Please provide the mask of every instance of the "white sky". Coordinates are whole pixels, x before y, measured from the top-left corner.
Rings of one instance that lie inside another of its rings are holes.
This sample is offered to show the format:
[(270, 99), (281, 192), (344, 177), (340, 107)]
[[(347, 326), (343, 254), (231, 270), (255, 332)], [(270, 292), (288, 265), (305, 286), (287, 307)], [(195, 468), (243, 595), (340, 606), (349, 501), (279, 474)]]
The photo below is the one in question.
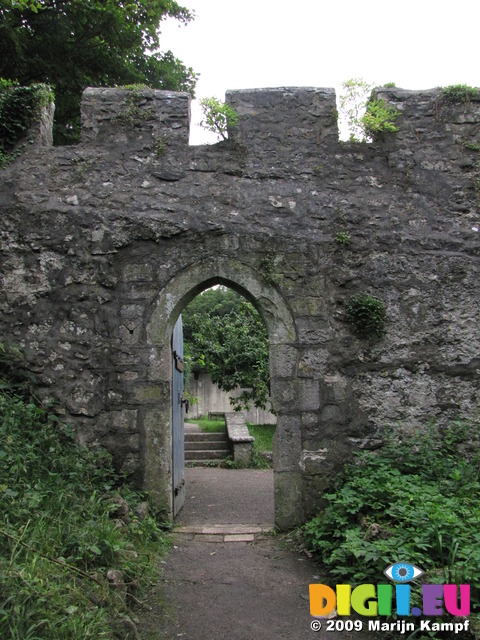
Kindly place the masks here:
[[(179, 26), (178, 21), (168, 20), (162, 26), (161, 51), (171, 50), (176, 57), (200, 74), (197, 84), (196, 97), (215, 96), (223, 100), (227, 89), (291, 86), (335, 87), (338, 95), (343, 81), (357, 76), (376, 84), (395, 82), (396, 86), (408, 89), (423, 89), (454, 84), (480, 85), (480, 0), (296, 0), (178, 0), (180, 4), (195, 12), (196, 19), (187, 26)], [(192, 128), (191, 143), (196, 144), (206, 141), (205, 132)], [(192, 124), (200, 118), (197, 107), (192, 109)]]

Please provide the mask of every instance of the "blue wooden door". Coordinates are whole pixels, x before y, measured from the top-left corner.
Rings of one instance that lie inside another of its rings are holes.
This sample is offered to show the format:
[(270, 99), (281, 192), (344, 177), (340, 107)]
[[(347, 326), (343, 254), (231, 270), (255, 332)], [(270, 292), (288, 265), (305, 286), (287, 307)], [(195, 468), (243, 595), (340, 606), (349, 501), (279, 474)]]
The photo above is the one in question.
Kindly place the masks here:
[(183, 358), (183, 339), (182, 318), (180, 316), (174, 328), (172, 339), (172, 436), (173, 473), (172, 476), (173, 498), (173, 516), (175, 517), (183, 506), (185, 495), (185, 475), (184, 452), (184, 403), (183, 399), (184, 389)]

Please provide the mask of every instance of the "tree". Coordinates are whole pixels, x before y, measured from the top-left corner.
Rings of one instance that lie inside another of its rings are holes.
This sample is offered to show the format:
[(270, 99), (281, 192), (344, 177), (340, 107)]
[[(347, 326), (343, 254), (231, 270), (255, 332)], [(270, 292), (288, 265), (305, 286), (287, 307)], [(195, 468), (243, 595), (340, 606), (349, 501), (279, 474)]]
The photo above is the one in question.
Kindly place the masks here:
[(231, 290), (222, 287), (208, 290), (199, 296), (188, 306), (183, 314), (185, 349), (186, 357), (191, 359), (193, 371), (207, 370), (216, 385), (228, 393), (240, 387), (243, 391), (239, 397), (230, 399), (235, 410), (248, 409), (252, 402), (257, 407), (265, 408), (269, 398), (269, 381), (268, 336), (264, 323), (254, 306), (241, 296)]
[(203, 119), (199, 125), (206, 130), (214, 133), (223, 140), (228, 140), (228, 130), (238, 125), (239, 119), (238, 115), (234, 109), (227, 104), (214, 97), (200, 99), (200, 104), (203, 114)]
[(0, 0), (0, 77), (16, 80), (21, 84), (44, 82), (53, 86), (56, 97), (56, 110), (54, 136), (56, 143), (67, 143), (79, 140), (80, 124), (80, 102), (82, 91), (88, 86), (113, 86), (117, 84), (146, 84), (154, 88), (187, 91), (193, 95), (196, 79), (193, 70), (184, 66), (170, 51), (159, 53), (160, 41), (159, 28), (163, 18), (172, 17), (185, 24), (194, 18), (190, 12), (173, 0), (126, 0), (122, 2), (111, 0), (54, 0), (22, 1)]

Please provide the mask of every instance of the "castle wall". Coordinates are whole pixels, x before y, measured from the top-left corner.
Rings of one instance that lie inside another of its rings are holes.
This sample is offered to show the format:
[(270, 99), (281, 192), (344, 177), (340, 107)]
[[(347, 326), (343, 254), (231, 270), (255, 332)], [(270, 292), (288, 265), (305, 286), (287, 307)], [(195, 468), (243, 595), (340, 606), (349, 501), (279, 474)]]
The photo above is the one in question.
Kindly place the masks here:
[[(439, 90), (417, 92), (382, 88), (378, 93), (399, 111), (398, 132), (372, 144), (338, 142), (334, 92), (323, 89), (278, 88), (227, 93), (227, 100), (240, 114), (240, 123), (227, 142), (201, 147), (188, 147), (189, 101), (187, 94), (142, 90), (87, 89), (83, 98), (83, 144), (59, 148), (34, 146), (0, 174), (1, 277), (0, 310), (1, 342), (18, 346), (38, 379), (41, 398), (56, 397), (83, 444), (105, 446), (112, 452), (116, 466), (149, 491), (160, 508), (171, 509), (170, 336), (177, 316), (195, 295), (212, 284), (225, 284), (245, 295), (256, 305), (268, 326), (271, 348), (272, 399), (278, 420), (274, 451), (276, 520), (283, 528), (301, 522), (323, 505), (321, 497), (354, 449), (380, 446), (382, 435), (393, 423), (412, 429), (429, 420), (469, 419), (478, 415), (480, 296), (480, 97), (461, 104), (448, 104)], [(377, 341), (358, 337), (346, 321), (346, 305), (351, 295), (365, 290), (386, 303), (388, 318), (385, 335)], [(351, 236), (349, 247), (337, 242), (340, 230)]]

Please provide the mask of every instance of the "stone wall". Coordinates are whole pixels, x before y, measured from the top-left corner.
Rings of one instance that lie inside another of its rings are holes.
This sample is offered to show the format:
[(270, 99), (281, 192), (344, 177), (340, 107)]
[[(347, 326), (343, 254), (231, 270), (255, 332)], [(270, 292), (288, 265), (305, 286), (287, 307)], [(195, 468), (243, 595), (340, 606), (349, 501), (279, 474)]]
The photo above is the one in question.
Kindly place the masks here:
[[(207, 417), (209, 413), (219, 413), (232, 412), (233, 408), (230, 402), (230, 397), (238, 397), (242, 391), (241, 389), (236, 389), (229, 393), (222, 390), (217, 385), (213, 383), (209, 374), (204, 372), (201, 372), (191, 376), (189, 381), (188, 390), (189, 396), (195, 399), (195, 403), (189, 406), (188, 418), (197, 419), (202, 416)], [(243, 410), (242, 413), (248, 423), (259, 424), (276, 424), (276, 416), (269, 411), (260, 409), (252, 405), (248, 411)]]
[[(480, 98), (449, 105), (438, 90), (416, 92), (384, 88), (378, 93), (399, 111), (399, 132), (373, 144), (339, 143), (333, 90), (281, 88), (227, 93), (227, 100), (240, 114), (240, 124), (225, 143), (201, 147), (188, 147), (189, 96), (171, 92), (87, 89), (83, 104), (84, 141), (78, 147), (33, 147), (0, 175), (1, 276), (0, 313), (1, 342), (18, 346), (39, 381), (38, 395), (56, 398), (82, 443), (106, 446), (113, 454), (116, 466), (149, 491), (157, 506), (171, 513), (171, 333), (177, 317), (193, 297), (212, 284), (226, 284), (249, 298), (261, 313), (269, 330), (272, 398), (278, 421), (274, 447), (276, 520), (284, 528), (302, 521), (322, 506), (321, 496), (356, 447), (377, 447), (390, 424), (399, 423), (410, 429), (429, 421), (478, 416), (479, 354)], [(386, 335), (379, 341), (357, 338), (346, 321), (346, 302), (358, 291), (366, 291), (386, 302), (388, 317)], [(351, 236), (348, 248), (335, 241), (340, 230)]]

